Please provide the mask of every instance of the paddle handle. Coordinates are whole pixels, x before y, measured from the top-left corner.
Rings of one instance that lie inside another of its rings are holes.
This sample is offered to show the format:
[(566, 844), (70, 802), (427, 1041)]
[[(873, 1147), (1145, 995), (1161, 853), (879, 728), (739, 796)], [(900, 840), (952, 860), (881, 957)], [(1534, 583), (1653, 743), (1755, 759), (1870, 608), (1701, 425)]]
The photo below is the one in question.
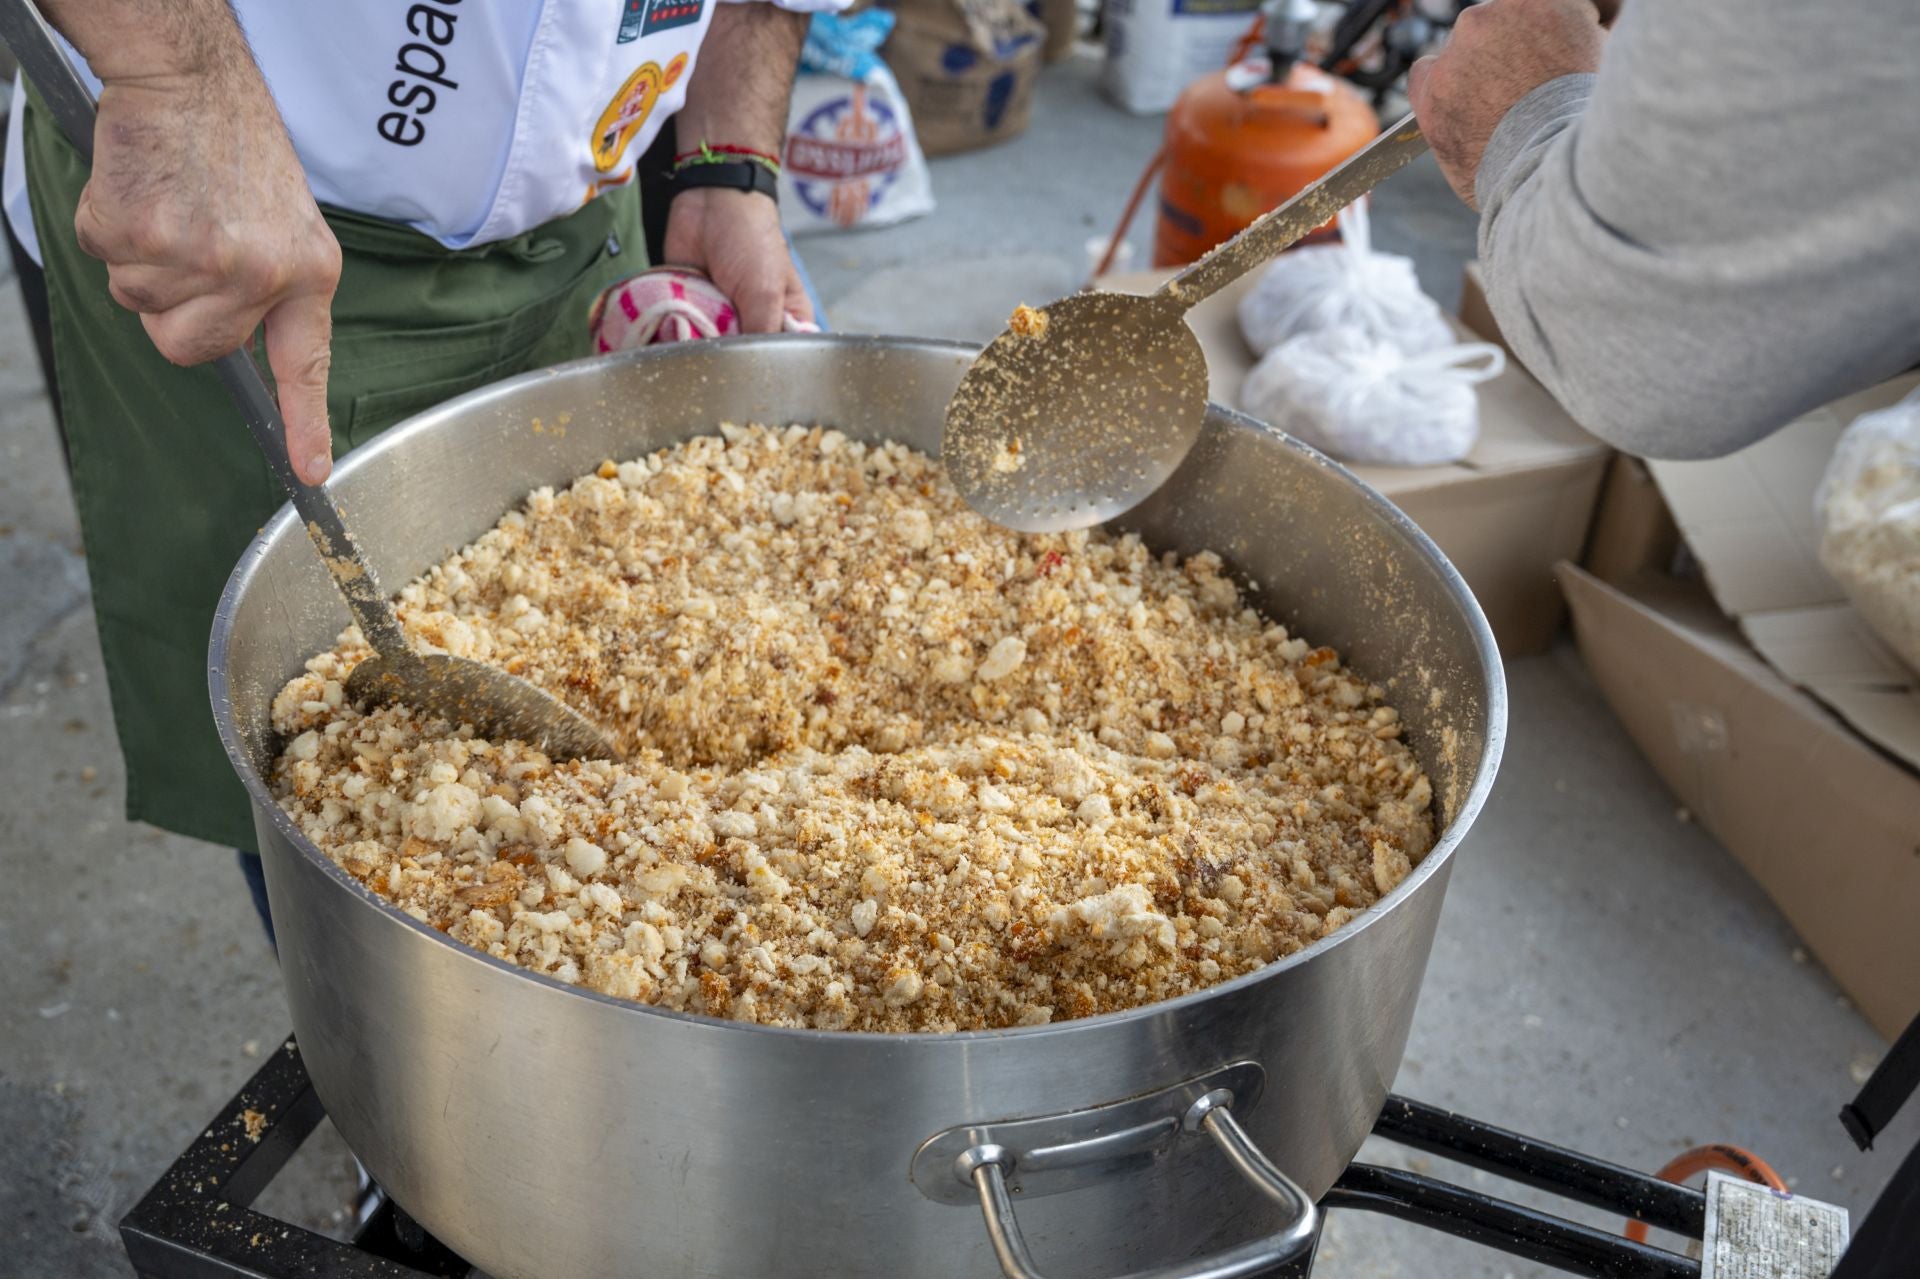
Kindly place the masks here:
[[(325, 486), (310, 486), (298, 480), (291, 465), (284, 422), (275, 400), (245, 348), (215, 360), (214, 368), (276, 477), (280, 480), (368, 643), (389, 660), (405, 660), (413, 656), (399, 622)], [(32, 0), (0, 0), (0, 36), (45, 102), (53, 118), (82, 157), (91, 163), (96, 106), (94, 97), (60, 47), (51, 28)]]
[(286, 490), (324, 564), (369, 645), (388, 662), (412, 661), (414, 655), (397, 617), (325, 485), (306, 485), (293, 474), (284, 423), (275, 401), (248, 352), (244, 348), (214, 361), (214, 368), (271, 469)]
[(1190, 309), (1237, 279), (1273, 259), (1372, 190), (1380, 182), (1428, 150), (1428, 142), (1411, 113), (1330, 172), (1274, 210), (1263, 215), (1235, 237), (1217, 247), (1162, 286), (1160, 293)]

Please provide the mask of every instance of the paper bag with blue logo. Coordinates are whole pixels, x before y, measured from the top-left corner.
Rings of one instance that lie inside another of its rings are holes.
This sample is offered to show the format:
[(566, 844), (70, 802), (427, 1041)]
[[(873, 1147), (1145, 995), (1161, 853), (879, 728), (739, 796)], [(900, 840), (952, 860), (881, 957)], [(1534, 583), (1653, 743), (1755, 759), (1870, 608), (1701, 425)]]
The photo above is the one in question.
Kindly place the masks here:
[(785, 227), (793, 234), (883, 226), (930, 212), (934, 206), (928, 173), (906, 99), (878, 51), (895, 24), (894, 14), (883, 10), (869, 10), (850, 16), (819, 12), (811, 20), (792, 97), (779, 193)]
[(981, 146), (1018, 135), (1027, 125), (1047, 31), (1021, 0), (892, 0), (899, 22), (883, 51), (913, 109), (926, 154), (937, 155)]

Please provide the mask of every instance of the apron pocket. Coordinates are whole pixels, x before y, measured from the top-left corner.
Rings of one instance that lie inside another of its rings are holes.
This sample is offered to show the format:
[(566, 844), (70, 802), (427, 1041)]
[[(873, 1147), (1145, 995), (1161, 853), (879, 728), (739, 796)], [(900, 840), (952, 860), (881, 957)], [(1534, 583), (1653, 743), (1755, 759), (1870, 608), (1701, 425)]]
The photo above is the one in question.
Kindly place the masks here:
[[(335, 368), (350, 371), (349, 384), (339, 388), (346, 400), (343, 417), (346, 446), (357, 448), (395, 423), (456, 396), (530, 368), (537, 350), (556, 324), (570, 322), (565, 313), (577, 280), (569, 277), (547, 297), (508, 314), (463, 324), (357, 332), (336, 347)], [(577, 320), (584, 349), (586, 328), (584, 315)]]
[(335, 226), (346, 256), (341, 293), (336, 300), (333, 407), (337, 444), (357, 448), (396, 422), (470, 390), (538, 366), (590, 354), (588, 311), (599, 291), (617, 276), (644, 268), (644, 254), (609, 254), (608, 239), (626, 208), (609, 197), (516, 239), (476, 250), (444, 251), (414, 232), (335, 214)]
[(347, 416), (345, 433), (350, 447), (358, 447), (393, 425), (448, 400), (521, 371), (507, 362), (498, 362), (477, 371), (431, 381), (414, 383), (385, 390), (363, 392), (352, 397)]

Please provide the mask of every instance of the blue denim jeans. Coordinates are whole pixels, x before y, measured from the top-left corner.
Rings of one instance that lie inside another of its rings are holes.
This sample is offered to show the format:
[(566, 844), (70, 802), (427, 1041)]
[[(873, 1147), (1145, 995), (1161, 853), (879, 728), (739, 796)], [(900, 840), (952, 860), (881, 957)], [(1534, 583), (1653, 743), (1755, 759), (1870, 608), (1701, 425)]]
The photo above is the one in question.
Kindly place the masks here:
[(278, 952), (264, 880), (261, 857), (256, 853), (236, 850), (236, 856), (242, 873), (247, 883), (253, 904), (258, 914), (270, 945)]

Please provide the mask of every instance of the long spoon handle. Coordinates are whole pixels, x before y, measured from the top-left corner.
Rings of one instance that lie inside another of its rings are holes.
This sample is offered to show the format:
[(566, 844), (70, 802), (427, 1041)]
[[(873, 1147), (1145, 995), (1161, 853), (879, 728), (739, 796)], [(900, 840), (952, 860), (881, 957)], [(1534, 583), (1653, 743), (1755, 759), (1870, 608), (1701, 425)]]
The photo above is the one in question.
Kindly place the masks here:
[(270, 467), (285, 488), (327, 570), (344, 599), (368, 644), (388, 662), (408, 662), (415, 657), (388, 599), (382, 591), (372, 569), (348, 529), (341, 512), (325, 486), (301, 483), (291, 468), (284, 423), (274, 399), (248, 353), (244, 349), (215, 360), (214, 367)]
[[(214, 367), (276, 477), (280, 480), (368, 643), (389, 660), (407, 660), (413, 655), (393, 611), (325, 487), (305, 485), (293, 474), (284, 424), (276, 402), (245, 348), (214, 361)], [(59, 46), (50, 27), (31, 0), (0, 0), (0, 37), (43, 98), (56, 122), (85, 160), (91, 163), (96, 105), (93, 96)]]
[(1274, 210), (1260, 217), (1235, 237), (1216, 248), (1161, 287), (1160, 292), (1190, 309), (1248, 272), (1268, 262), (1372, 190), (1380, 182), (1428, 150), (1428, 143), (1411, 113), (1337, 167)]

